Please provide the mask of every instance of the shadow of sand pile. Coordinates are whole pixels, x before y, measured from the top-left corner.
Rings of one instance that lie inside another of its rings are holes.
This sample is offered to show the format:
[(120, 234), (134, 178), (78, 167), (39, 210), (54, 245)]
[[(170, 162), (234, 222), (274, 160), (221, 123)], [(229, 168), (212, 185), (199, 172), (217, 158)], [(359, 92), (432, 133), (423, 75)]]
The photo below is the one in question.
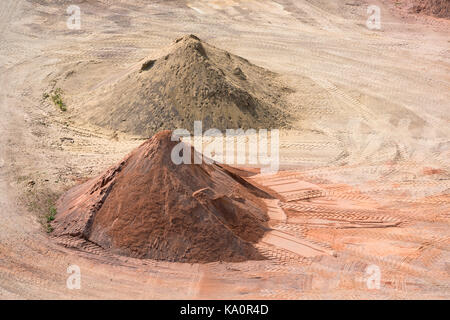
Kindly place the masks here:
[(288, 119), (284, 97), (292, 91), (280, 83), (276, 74), (254, 65), (244, 59), (209, 45), (192, 34), (179, 39), (172, 45), (161, 52), (162, 57), (155, 59), (148, 59), (127, 74), (92, 95), (90, 102), (83, 106), (81, 114), (85, 121), (110, 129), (142, 136), (149, 137), (160, 130), (182, 128), (192, 131), (195, 120), (202, 120), (204, 129), (217, 128), (221, 130), (238, 128), (249, 129), (288, 127)]
[[(89, 240), (114, 253), (141, 258), (187, 262), (238, 261), (263, 258), (252, 244), (258, 241), (266, 230), (267, 215), (263, 201), (253, 193), (259, 191), (232, 178), (233, 174), (215, 164), (186, 164), (176, 165), (171, 160), (171, 151), (178, 141), (171, 141), (171, 131), (162, 131), (136, 149), (117, 165), (111, 168), (103, 174), (70, 190), (59, 199), (57, 205), (58, 213), (53, 224), (55, 236), (72, 236)], [(190, 148), (192, 157), (202, 156)]]

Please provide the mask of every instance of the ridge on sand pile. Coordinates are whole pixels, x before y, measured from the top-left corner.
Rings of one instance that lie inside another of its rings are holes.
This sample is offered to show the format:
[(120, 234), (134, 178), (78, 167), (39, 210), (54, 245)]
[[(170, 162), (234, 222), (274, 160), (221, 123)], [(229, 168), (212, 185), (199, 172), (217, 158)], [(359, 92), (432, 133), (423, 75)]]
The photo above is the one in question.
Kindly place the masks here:
[[(180, 141), (171, 141), (171, 131), (164, 131), (157, 134), (130, 153), (125, 159), (99, 176), (73, 188), (63, 195), (57, 202), (58, 213), (53, 224), (55, 236), (71, 236), (86, 239), (114, 253), (141, 258), (186, 262), (239, 261), (263, 258), (252, 244), (258, 241), (266, 230), (266, 209), (260, 198), (255, 195), (260, 190), (255, 190), (232, 178), (232, 174), (216, 164), (186, 164), (176, 165), (171, 160), (171, 151)], [(190, 146), (192, 157), (202, 156)]]
[(242, 58), (209, 45), (193, 35), (188, 35), (177, 40), (168, 48), (164, 50), (159, 58), (148, 58), (127, 74), (93, 94), (80, 113), (83, 121), (107, 128), (145, 137), (149, 137), (160, 130), (182, 128), (193, 131), (193, 121), (203, 121), (203, 129), (216, 128), (220, 130), (240, 128), (244, 129), (277, 128), (288, 127), (287, 103), (284, 98), (291, 91), (279, 82), (275, 73), (254, 65)]

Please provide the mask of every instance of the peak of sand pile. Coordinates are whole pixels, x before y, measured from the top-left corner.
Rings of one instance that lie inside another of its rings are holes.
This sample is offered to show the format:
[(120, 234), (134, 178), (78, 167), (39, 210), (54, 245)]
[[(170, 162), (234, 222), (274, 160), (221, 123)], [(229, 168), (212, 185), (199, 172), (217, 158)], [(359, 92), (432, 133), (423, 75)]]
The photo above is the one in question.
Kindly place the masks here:
[(194, 121), (203, 120), (203, 129), (216, 128), (221, 130), (240, 128), (268, 128), (278, 128), (288, 126), (285, 97), (290, 90), (280, 83), (277, 74), (256, 66), (244, 59), (209, 45), (193, 35), (188, 35), (178, 39), (169, 47), (162, 51), (160, 57), (146, 59), (129, 74), (92, 97), (90, 104), (86, 105), (82, 113), (86, 121), (111, 129), (147, 137), (161, 130), (181, 128), (192, 130)]
[(251, 244), (260, 239), (266, 230), (265, 222), (268, 220), (264, 205), (248, 186), (232, 178), (233, 174), (215, 164), (185, 165), (175, 165), (171, 160), (171, 149), (179, 142), (171, 140), (171, 131), (163, 131), (148, 140), (132, 152), (122, 161), (99, 176), (70, 190), (59, 199), (57, 205), (58, 213), (53, 224), (55, 236), (68, 236), (78, 237), (91, 241), (112, 252), (133, 257), (186, 262), (237, 261), (263, 258)]

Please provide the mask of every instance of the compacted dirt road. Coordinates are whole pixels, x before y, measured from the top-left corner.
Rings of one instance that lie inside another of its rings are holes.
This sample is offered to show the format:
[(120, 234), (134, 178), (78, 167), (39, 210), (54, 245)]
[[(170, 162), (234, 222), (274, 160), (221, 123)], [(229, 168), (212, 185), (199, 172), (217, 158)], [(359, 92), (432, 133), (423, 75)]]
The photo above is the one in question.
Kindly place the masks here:
[[(450, 291), (449, 167), (450, 49), (448, 20), (398, 13), (389, 1), (266, 0), (262, 1), (72, 1), (5, 0), (0, 3), (0, 275), (0, 299), (157, 298), (298, 299), (311, 298), (378, 299), (429, 298), (448, 299)], [(290, 112), (294, 117), (293, 129), (280, 131), (280, 149), (281, 171), (275, 175), (248, 174), (248, 179), (277, 197), (267, 203), (271, 229), (256, 246), (267, 260), (230, 263), (189, 264), (137, 259), (114, 255), (91, 243), (51, 237), (45, 220), (52, 211), (55, 199), (70, 187), (98, 174), (143, 142), (143, 138), (80, 123), (78, 114), (93, 91), (118, 79), (140, 61), (184, 34), (195, 34), (205, 41), (280, 74), (293, 90)], [(366, 27), (368, 5), (381, 7), (381, 30), (372, 30)], [(66, 11), (69, 5), (78, 5), (81, 10), (80, 30), (68, 28)], [(44, 95), (61, 86), (67, 111), (58, 110)], [(74, 265), (82, 272), (80, 289), (70, 289), (67, 280)]]

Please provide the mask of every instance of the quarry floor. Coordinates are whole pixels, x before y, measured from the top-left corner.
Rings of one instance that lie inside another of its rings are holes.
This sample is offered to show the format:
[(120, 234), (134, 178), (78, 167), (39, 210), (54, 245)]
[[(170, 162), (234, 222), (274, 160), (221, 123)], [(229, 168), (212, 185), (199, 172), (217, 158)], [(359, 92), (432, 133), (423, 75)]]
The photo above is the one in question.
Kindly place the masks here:
[[(88, 1), (82, 4), (81, 30), (67, 29), (66, 6), (58, 4), (42, 5), (40, 1), (5, 0), (0, 3), (0, 237), (0, 299), (95, 299), (212, 299), (448, 299), (450, 295), (449, 163), (450, 49), (448, 21), (421, 17), (400, 17), (388, 10), (383, 1), (369, 1), (382, 7), (381, 30), (369, 30), (366, 26), (368, 3), (359, 0), (347, 1), (188, 1), (147, 3), (143, 1), (101, 1), (96, 6)], [(53, 239), (46, 233), (40, 221), (54, 198), (75, 184), (99, 173), (117, 161), (142, 142), (142, 138), (108, 132), (99, 128), (78, 126), (70, 109), (79, 94), (113, 79), (133, 65), (185, 33), (193, 33), (212, 44), (281, 74), (297, 92), (292, 99), (298, 102), (290, 112), (297, 116), (294, 129), (281, 131), (280, 144), (281, 171), (275, 175), (253, 175), (247, 179), (277, 194), (278, 199), (268, 202), (271, 229), (257, 246), (268, 260), (236, 263), (182, 264), (113, 256), (93, 244)], [(65, 90), (69, 111), (65, 114), (43, 100), (41, 95), (49, 89), (49, 79), (56, 75), (66, 77)], [(81, 271), (80, 290), (67, 288), (67, 267), (78, 265)], [(88, 68), (77, 67), (79, 61), (94, 61)], [(413, 152), (419, 146), (425, 150), (425, 157)], [(364, 129), (354, 125), (364, 121)]]

